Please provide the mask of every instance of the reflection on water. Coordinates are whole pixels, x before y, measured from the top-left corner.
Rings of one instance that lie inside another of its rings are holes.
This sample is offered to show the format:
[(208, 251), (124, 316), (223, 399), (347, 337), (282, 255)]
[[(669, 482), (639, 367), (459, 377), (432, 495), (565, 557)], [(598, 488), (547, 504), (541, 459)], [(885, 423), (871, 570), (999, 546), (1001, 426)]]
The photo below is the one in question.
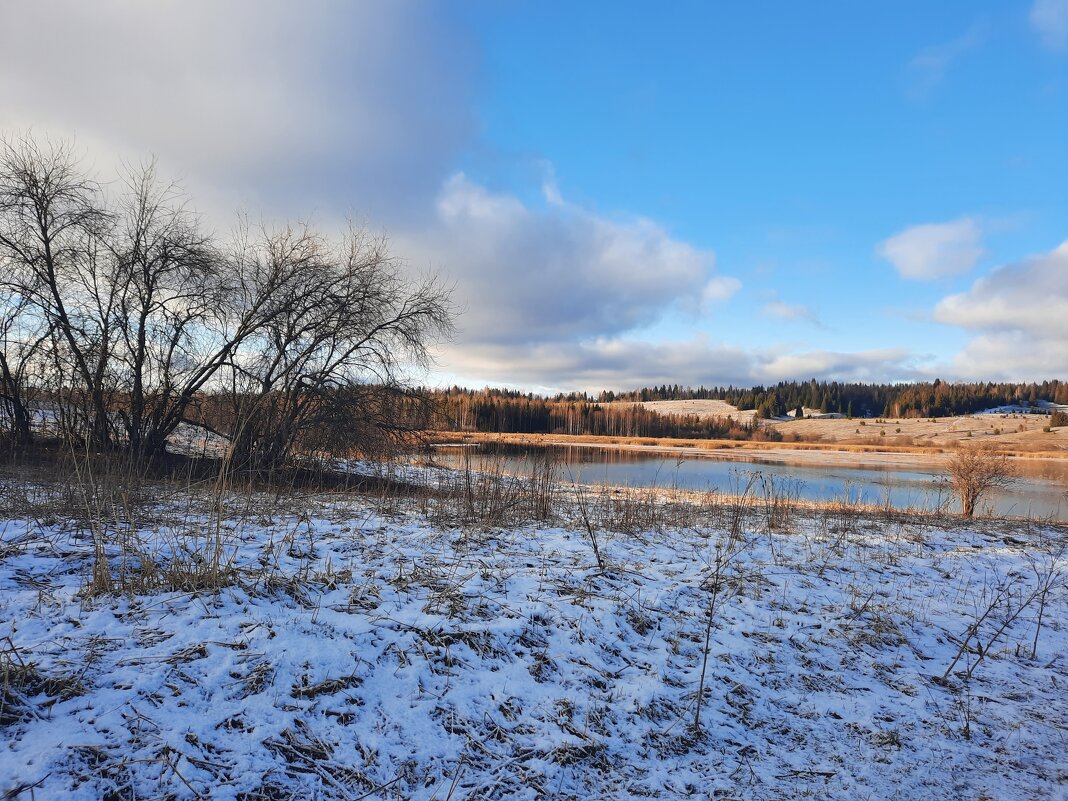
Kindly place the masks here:
[[(538, 457), (550, 456), (560, 467), (561, 479), (585, 484), (672, 487), (688, 490), (734, 492), (753, 472), (788, 483), (805, 500), (824, 501), (846, 498), (860, 503), (933, 510), (944, 506), (951, 511), (959, 508), (938, 468), (887, 466), (848, 466), (805, 464), (784, 464), (756, 458), (723, 460), (701, 453), (679, 455), (593, 447), (488, 445), (477, 448), (435, 448), (433, 457), (440, 465), (456, 467), (468, 462), (473, 470), (491, 466), (520, 475), (530, 473)], [(1068, 463), (1020, 460), (1016, 464), (1019, 476), (1012, 486), (994, 491), (983, 499), (982, 510), (1004, 515), (1068, 520)]]

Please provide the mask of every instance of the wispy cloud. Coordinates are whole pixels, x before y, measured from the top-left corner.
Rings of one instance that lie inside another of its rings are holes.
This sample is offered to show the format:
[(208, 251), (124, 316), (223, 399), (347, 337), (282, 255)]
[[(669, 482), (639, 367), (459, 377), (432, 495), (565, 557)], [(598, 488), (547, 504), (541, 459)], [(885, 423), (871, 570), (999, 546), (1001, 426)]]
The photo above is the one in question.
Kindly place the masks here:
[(1029, 15), (1031, 25), (1039, 35), (1043, 45), (1051, 49), (1063, 51), (1068, 50), (1068, 0), (1035, 0)]
[(908, 95), (914, 99), (921, 99), (929, 95), (945, 78), (953, 66), (969, 53), (981, 47), (987, 39), (987, 26), (981, 21), (975, 23), (961, 35), (947, 42), (925, 48), (909, 62), (909, 73), (910, 81)]
[(798, 304), (789, 304), (778, 299), (767, 302), (761, 309), (762, 316), (785, 320), (797, 320), (806, 322), (821, 328), (826, 327), (812, 309), (806, 306)]
[(972, 218), (963, 218), (942, 223), (933, 223), (911, 226), (881, 242), (876, 249), (877, 254), (891, 263), (902, 277), (911, 280), (928, 281), (966, 273), (973, 269), (985, 253), (981, 245), (982, 231), (978, 223)]
[(732, 276), (714, 276), (704, 286), (701, 296), (701, 309), (707, 312), (716, 304), (724, 303), (732, 298), (742, 288), (742, 281)]

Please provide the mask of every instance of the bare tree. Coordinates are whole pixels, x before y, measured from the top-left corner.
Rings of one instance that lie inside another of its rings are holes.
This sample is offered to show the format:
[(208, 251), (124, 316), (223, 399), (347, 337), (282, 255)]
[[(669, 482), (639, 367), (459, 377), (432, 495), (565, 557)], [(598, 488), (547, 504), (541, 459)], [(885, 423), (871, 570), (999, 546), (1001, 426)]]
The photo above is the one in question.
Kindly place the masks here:
[(99, 187), (82, 172), (69, 144), (53, 142), (41, 144), (26, 136), (20, 140), (0, 142), (0, 252), (9, 270), (0, 279), (4, 288), (15, 293), (41, 316), (51, 333), (52, 361), (70, 382), (77, 382), (78, 390), (67, 396), (79, 406), (71, 415), (80, 418), (89, 440), (95, 445), (106, 445), (110, 439), (111, 419), (108, 412), (111, 359), (115, 336), (115, 284), (108, 280), (106, 234), (112, 220), (101, 203)]
[(1015, 469), (1007, 456), (989, 447), (968, 448), (962, 447), (954, 455), (950, 461), (948, 467), (950, 482), (960, 501), (962, 516), (969, 518), (973, 516), (977, 504), (981, 498), (991, 490), (1009, 485), (1014, 481)]
[(233, 455), (238, 463), (259, 467), (283, 463), (295, 446), (302, 444), (338, 451), (367, 444), (397, 419), (389, 413), (391, 396), (406, 394), (399, 373), (401, 366), (425, 364), (430, 342), (451, 330), (452, 312), (447, 291), (433, 278), (410, 282), (401, 263), (389, 255), (386, 240), (353, 227), (338, 246), (306, 227), (264, 233), (255, 251), (260, 268), (253, 275), (290, 277), (273, 293), (264, 324), (236, 351), (232, 366), (235, 412)]
[[(400, 367), (425, 363), (432, 339), (450, 330), (452, 314), (447, 291), (434, 279), (411, 280), (382, 239), (355, 227), (337, 244), (302, 225), (253, 235), (244, 223), (225, 249), (204, 233), (179, 188), (159, 181), (154, 163), (128, 170), (114, 203), (80, 167), (69, 144), (37, 141), (26, 136), (0, 145), (0, 335), (17, 320), (33, 320), (38, 332), (29, 351), (20, 338), (21, 357), (35, 355), (37, 386), (46, 394), (58, 427), (67, 437), (95, 448), (126, 447), (142, 459), (156, 455), (206, 391), (230, 393), (232, 454), (244, 465), (274, 465), (288, 458), (295, 445), (328, 447), (332, 429), (336, 444), (388, 428), (392, 398), (405, 396)], [(0, 362), (0, 397), (17, 429), (27, 435), (22, 373), (12, 367), (13, 350), (8, 335)], [(339, 436), (338, 421), (359, 418)]]
[(127, 175), (127, 192), (120, 204), (120, 221), (111, 243), (120, 287), (122, 385), (126, 399), (117, 409), (130, 449), (147, 457), (162, 450), (167, 437), (182, 419), (193, 394), (187, 391), (190, 379), (207, 380), (227, 356), (204, 360), (200, 347), (213, 339), (207, 333), (221, 308), (223, 286), (220, 276), (220, 258), (210, 238), (200, 232), (198, 221), (187, 209), (178, 186), (159, 183), (154, 162)]
[(21, 448), (28, 446), (32, 439), (32, 414), (29, 395), (31, 391), (29, 379), (33, 360), (38, 353), (42, 342), (48, 339), (48, 334), (27, 311), (27, 301), (19, 295), (0, 290), (0, 429), (4, 429), (12, 445)]

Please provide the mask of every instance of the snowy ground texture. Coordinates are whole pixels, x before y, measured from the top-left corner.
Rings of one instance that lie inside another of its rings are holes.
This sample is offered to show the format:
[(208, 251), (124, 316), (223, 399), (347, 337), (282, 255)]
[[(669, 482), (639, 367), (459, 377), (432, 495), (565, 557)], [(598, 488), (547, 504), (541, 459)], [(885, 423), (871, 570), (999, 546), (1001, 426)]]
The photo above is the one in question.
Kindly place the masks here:
[[(189, 559), (190, 543), (223, 542), (236, 570), (221, 591), (157, 591), (88, 597), (94, 539), (70, 524), (18, 518), (0, 522), (0, 792), (6, 799), (542, 799), (786, 799), (1048, 799), (1068, 797), (1068, 619), (1063, 584), (1065, 530), (1024, 523), (987, 523), (955, 528), (827, 513), (793, 518), (770, 532), (759, 512), (743, 516), (740, 541), (717, 528), (652, 531), (637, 536), (600, 532), (605, 569), (598, 568), (584, 527), (531, 527), (502, 530), (444, 528), (411, 511), (385, 514), (360, 500), (318, 499), (297, 513), (278, 509), (222, 524), (161, 505), (153, 525), (108, 535), (112, 577), (144, 567), (115, 548), (119, 535), (158, 564)], [(714, 597), (700, 727), (693, 726)]]

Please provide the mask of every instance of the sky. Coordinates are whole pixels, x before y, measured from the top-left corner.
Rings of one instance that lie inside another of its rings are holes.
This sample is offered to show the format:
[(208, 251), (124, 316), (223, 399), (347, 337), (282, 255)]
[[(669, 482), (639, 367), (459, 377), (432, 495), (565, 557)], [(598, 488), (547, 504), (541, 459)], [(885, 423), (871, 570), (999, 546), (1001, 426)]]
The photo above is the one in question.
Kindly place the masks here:
[(120, 164), (157, 157), (162, 173), (180, 180), (207, 221), (224, 233), (239, 211), (270, 223), (300, 218), (330, 230), (349, 218), (389, 235), (393, 252), (414, 275), (440, 274), (460, 311), (456, 336), (440, 345), (426, 383), (504, 386), (539, 392), (636, 388), (647, 385), (751, 385), (812, 378), (847, 381), (1068, 379), (1068, 0), (706, 3), (465, 1), (279, 2), (0, 0), (0, 133), (73, 138), (91, 169), (106, 177)]

